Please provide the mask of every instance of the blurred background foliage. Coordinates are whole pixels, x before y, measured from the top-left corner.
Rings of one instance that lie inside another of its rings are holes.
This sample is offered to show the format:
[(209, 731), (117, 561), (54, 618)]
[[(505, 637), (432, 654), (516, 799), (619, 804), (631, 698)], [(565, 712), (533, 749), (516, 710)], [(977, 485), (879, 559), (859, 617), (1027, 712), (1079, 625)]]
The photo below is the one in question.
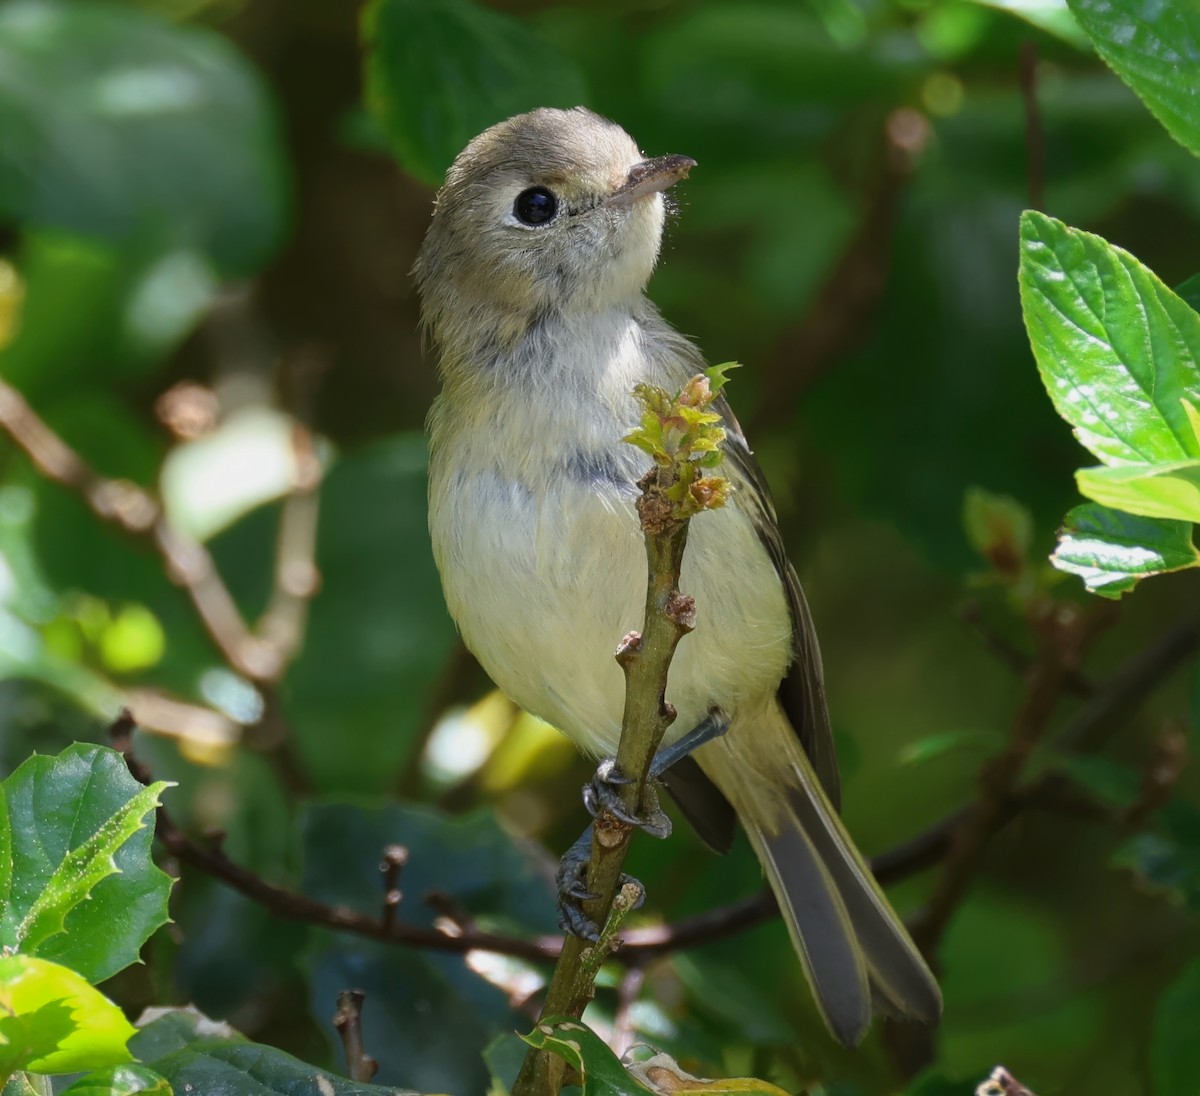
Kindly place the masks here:
[[(0, 419), (25, 445), (0, 442), (0, 768), (102, 733), (119, 703), (130, 703), (146, 729), (138, 748), (157, 776), (178, 781), (167, 802), (192, 831), (222, 830), (230, 855), (268, 878), (371, 912), (381, 900), (376, 864), (385, 844), (406, 843), (404, 917), (433, 923), (422, 896), (440, 890), (482, 925), (523, 933), (553, 930), (552, 864), (582, 825), (578, 791), (590, 768), (559, 735), (508, 706), (459, 647), (442, 604), (425, 531), (423, 419), (437, 382), (421, 347), (410, 270), (440, 173), (473, 133), (522, 108), (583, 103), (623, 124), (650, 154), (688, 153), (701, 165), (681, 188), (651, 295), (712, 361), (742, 360), (731, 397), (766, 469), (821, 634), (851, 830), (871, 854), (893, 847), (980, 795), (980, 775), (1022, 717), (1024, 661), (1046, 652), (1045, 620), (1068, 617), (1097, 638), (1056, 698), (1052, 721), (1065, 722), (1137, 652), (1174, 628), (1198, 592), (1194, 575), (1157, 579), (1104, 617), (1074, 579), (1051, 578), (1045, 565), (1081, 453), (1040, 388), (1017, 303), (1017, 214), (1031, 203), (1130, 250), (1173, 285), (1196, 273), (1200, 185), (1194, 162), (1099, 61), (1060, 3), (947, 0), (376, 1), (366, 12), (333, 0), (9, 0), (0, 4), (0, 375), (104, 482), (75, 466), (74, 489), (51, 481), (27, 453), (63, 457), (6, 389)], [(1184, 1051), (1200, 1017), (1197, 782), (1179, 761), (1196, 718), (1189, 662), (1144, 704), (1125, 712), (1105, 752), (1072, 759), (1043, 739), (1026, 772), (1069, 774), (1074, 799), (1023, 811), (988, 842), (935, 943), (946, 996), (946, 1021), (928, 1044), (883, 1030), (856, 1054), (834, 1048), (818, 1022), (780, 924), (767, 924), (657, 962), (616, 1018), (617, 1036), (655, 1043), (698, 1074), (756, 1073), (789, 1089), (844, 1095), (907, 1091), (966, 1093), (1000, 1060), (1043, 1094), (1200, 1091), (1200, 1062)], [(128, 1008), (190, 1000), (259, 1040), (329, 1064), (333, 995), (350, 983), (367, 990), (366, 1039), (384, 1082), (464, 1095), (486, 1090), (485, 1045), (517, 1027), (540, 968), (403, 950), (280, 921), (211, 880), (185, 871), (169, 926), (107, 991)], [(680, 826), (669, 843), (636, 842), (632, 870), (650, 885), (645, 920), (675, 919), (754, 892), (760, 874), (746, 846), (715, 860)], [(203, 544), (251, 630), (205, 627), (179, 576), (204, 586)], [(901, 909), (915, 913), (939, 884), (935, 866), (892, 892)], [(162, 498), (175, 574), (154, 549), (154, 506), (130, 484)], [(588, 1018), (607, 1033), (618, 1007), (606, 990)]]

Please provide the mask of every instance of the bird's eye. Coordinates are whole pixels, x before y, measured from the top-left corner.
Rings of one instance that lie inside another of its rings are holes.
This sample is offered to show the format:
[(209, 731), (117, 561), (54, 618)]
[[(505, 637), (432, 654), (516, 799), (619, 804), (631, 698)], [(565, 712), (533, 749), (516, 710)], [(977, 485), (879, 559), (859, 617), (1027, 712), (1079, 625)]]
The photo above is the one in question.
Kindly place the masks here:
[(514, 207), (515, 216), (523, 223), (529, 225), (540, 225), (548, 222), (554, 218), (558, 209), (558, 201), (554, 194), (543, 187), (534, 187), (525, 190), (518, 195)]

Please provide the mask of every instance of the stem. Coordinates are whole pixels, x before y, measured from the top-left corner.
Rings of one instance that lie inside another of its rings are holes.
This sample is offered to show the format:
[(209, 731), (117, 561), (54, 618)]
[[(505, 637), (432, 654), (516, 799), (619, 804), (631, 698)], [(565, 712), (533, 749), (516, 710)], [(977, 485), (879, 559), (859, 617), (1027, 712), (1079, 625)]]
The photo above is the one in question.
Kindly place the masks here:
[[(617, 758), (621, 772), (635, 779), (619, 790), (625, 808), (641, 814), (647, 805), (654, 807), (653, 789), (646, 788), (651, 762), (676, 713), (665, 701), (667, 674), (677, 643), (694, 625), (694, 602), (679, 592), (678, 583), (687, 534), (687, 519), (648, 520), (657, 500), (665, 503), (663, 476), (657, 469), (644, 477), (639, 505), (647, 549), (648, 573), (644, 628), (642, 634), (630, 633), (620, 645), (616, 657), (626, 675), (626, 698)], [(578, 1020), (594, 994), (594, 979), (604, 958), (592, 943), (568, 935), (549, 984), (539, 1019), (566, 1015)], [(598, 897), (584, 904), (584, 912), (599, 926), (607, 925), (633, 829), (603, 812), (594, 821), (587, 889)], [(563, 1084), (565, 1061), (553, 1055), (530, 1048), (512, 1091), (512, 1096), (554, 1096)]]

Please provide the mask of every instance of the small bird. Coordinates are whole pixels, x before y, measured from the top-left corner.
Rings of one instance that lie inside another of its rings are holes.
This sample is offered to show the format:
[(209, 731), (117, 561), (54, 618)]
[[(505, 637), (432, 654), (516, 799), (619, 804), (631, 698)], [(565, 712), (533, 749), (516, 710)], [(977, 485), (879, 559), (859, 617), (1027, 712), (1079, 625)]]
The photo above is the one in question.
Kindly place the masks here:
[[(623, 439), (641, 418), (632, 390), (641, 381), (675, 391), (705, 367), (699, 349), (665, 322), (644, 293), (661, 248), (667, 190), (696, 165), (686, 156), (645, 157), (622, 127), (589, 111), (544, 108), (509, 118), (469, 142), (449, 170), (414, 270), (421, 296), (423, 323), (438, 353), (442, 388), (430, 411), (430, 532), (447, 604), (468, 647), (498, 686), (517, 704), (566, 732), (585, 753), (600, 758), (617, 753), (626, 683), (613, 654), (620, 637), (642, 623), (647, 564), (635, 501), (647, 458)], [(732, 486), (728, 505), (692, 521), (679, 587), (697, 601), (698, 623), (675, 651), (666, 696), (679, 712), (665, 742), (675, 741), (717, 709), (730, 717), (727, 732), (703, 744), (664, 774), (667, 787), (700, 836), (719, 851), (730, 846), (735, 813), (759, 857), (829, 1030), (845, 1045), (858, 1044), (876, 1012), (935, 1023), (942, 1001), (934, 978), (838, 817), (839, 780), (813, 623), (797, 578), (786, 556), (768, 488), (733, 415), (721, 399), (727, 434), (724, 471)]]

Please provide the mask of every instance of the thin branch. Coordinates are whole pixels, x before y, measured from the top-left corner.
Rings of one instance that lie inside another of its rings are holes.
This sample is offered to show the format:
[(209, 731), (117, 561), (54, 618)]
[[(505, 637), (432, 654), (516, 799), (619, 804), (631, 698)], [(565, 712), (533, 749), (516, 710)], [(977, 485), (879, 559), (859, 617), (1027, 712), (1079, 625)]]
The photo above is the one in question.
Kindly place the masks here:
[[(310, 789), (311, 781), (293, 750), (291, 730), (285, 719), (276, 687), (301, 645), (309, 600), (319, 586), (314, 562), (320, 468), (309, 432), (297, 423), (295, 437), (298, 474), (293, 495), (285, 501), (279, 541), (275, 588), (259, 634), (250, 630), (206, 547), (170, 525), (158, 499), (140, 485), (101, 476), (42, 420), (17, 390), (0, 380), (0, 426), (47, 478), (77, 493), (97, 517), (116, 526), (158, 552), (167, 579), (184, 590), (204, 628), (228, 666), (257, 685), (264, 701), (263, 717), (252, 726), (251, 744), (271, 761), (285, 787), (298, 794)], [(145, 724), (155, 728), (162, 720), (152, 715)]]
[(1024, 107), (1028, 189), (1028, 201), (1031, 208), (1039, 210), (1043, 208), (1045, 183), (1045, 143), (1043, 127), (1037, 93), (1037, 48), (1034, 41), (1026, 40), (1020, 45), (1019, 62), (1019, 81)]
[(232, 596), (218, 574), (211, 556), (204, 546), (168, 526), (159, 503), (148, 491), (130, 481), (109, 479), (98, 474), (39, 417), (16, 389), (0, 380), (0, 426), (26, 454), (44, 476), (78, 493), (97, 516), (154, 547), (161, 557), (168, 579), (185, 590), (212, 640), (231, 667), (254, 681), (273, 680), (280, 667), (271, 649), (248, 631)]
[[(160, 810), (156, 835), (167, 851), (181, 861), (245, 895), (275, 916), (395, 944), (458, 954), (484, 950), (536, 962), (554, 961), (563, 943), (558, 935), (527, 938), (482, 932), (477, 929), (456, 933), (405, 924), (396, 918), (399, 901), (388, 901), (394, 888), (385, 874), (385, 899), (378, 919), (341, 906), (331, 906), (276, 886), (229, 859), (220, 848), (202, 845), (181, 832), (165, 810)], [(1056, 740), (1058, 750), (1095, 752), (1143, 700), (1189, 656), (1200, 649), (1200, 618), (1189, 617), (1129, 659), (1069, 722)], [(757, 893), (673, 923), (627, 930), (613, 961), (628, 966), (645, 966), (658, 958), (742, 932), (776, 915), (773, 894), (765, 888)], [(920, 833), (871, 859), (872, 870), (883, 885), (898, 882), (941, 862), (974, 808), (973, 804), (952, 811)], [(996, 832), (1024, 810), (1053, 804), (1063, 776), (1050, 772), (1023, 790), (1004, 797), (993, 815)], [(112, 727), (114, 746), (124, 754), (134, 776), (146, 784), (153, 778), (131, 751), (132, 720), (127, 713)]]
[[(374, 918), (344, 906), (333, 906), (278, 886), (231, 860), (217, 841), (202, 845), (182, 831), (165, 808), (158, 808), (155, 834), (170, 856), (227, 885), (281, 919), (302, 922), (358, 936), (431, 950), (459, 954), (474, 950), (492, 951), (534, 961), (553, 959), (561, 949), (559, 937), (525, 939), (477, 931), (452, 935), (437, 929), (408, 924), (394, 918), (387, 924), (382, 916)], [(145, 785), (153, 781), (151, 774), (133, 752), (131, 739), (135, 724), (129, 712), (124, 711), (110, 729), (113, 747), (122, 753), (133, 776)]]
[(345, 1054), (349, 1079), (358, 1082), (371, 1082), (378, 1069), (378, 1062), (365, 1051), (362, 1035), (361, 1020), (365, 994), (362, 990), (349, 989), (339, 992), (337, 999), (337, 1009), (332, 1019), (332, 1023), (340, 1036)]
[(880, 130), (877, 170), (857, 228), (832, 266), (800, 322), (782, 336), (773, 355), (773, 367), (766, 374), (754, 418), (755, 427), (778, 423), (795, 409), (798, 398), (841, 357), (860, 343), (869, 328), (869, 320), (885, 291), (889, 271), (892, 240), (899, 217), (900, 201), (931, 133), (926, 117), (908, 107), (891, 112)]
[(983, 767), (979, 777), (977, 798), (954, 831), (929, 903), (912, 926), (913, 937), (927, 955), (935, 955), (943, 934), (981, 864), (990, 839), (1008, 820), (1013, 794), (1029, 757), (1046, 729), (1064, 689), (1068, 671), (1077, 667), (1080, 653), (1095, 631), (1096, 618), (1086, 618), (1067, 606), (1054, 605), (1038, 620), (1040, 648), (1039, 656), (1027, 676), (1026, 689), (1012, 723), (1007, 747)]

